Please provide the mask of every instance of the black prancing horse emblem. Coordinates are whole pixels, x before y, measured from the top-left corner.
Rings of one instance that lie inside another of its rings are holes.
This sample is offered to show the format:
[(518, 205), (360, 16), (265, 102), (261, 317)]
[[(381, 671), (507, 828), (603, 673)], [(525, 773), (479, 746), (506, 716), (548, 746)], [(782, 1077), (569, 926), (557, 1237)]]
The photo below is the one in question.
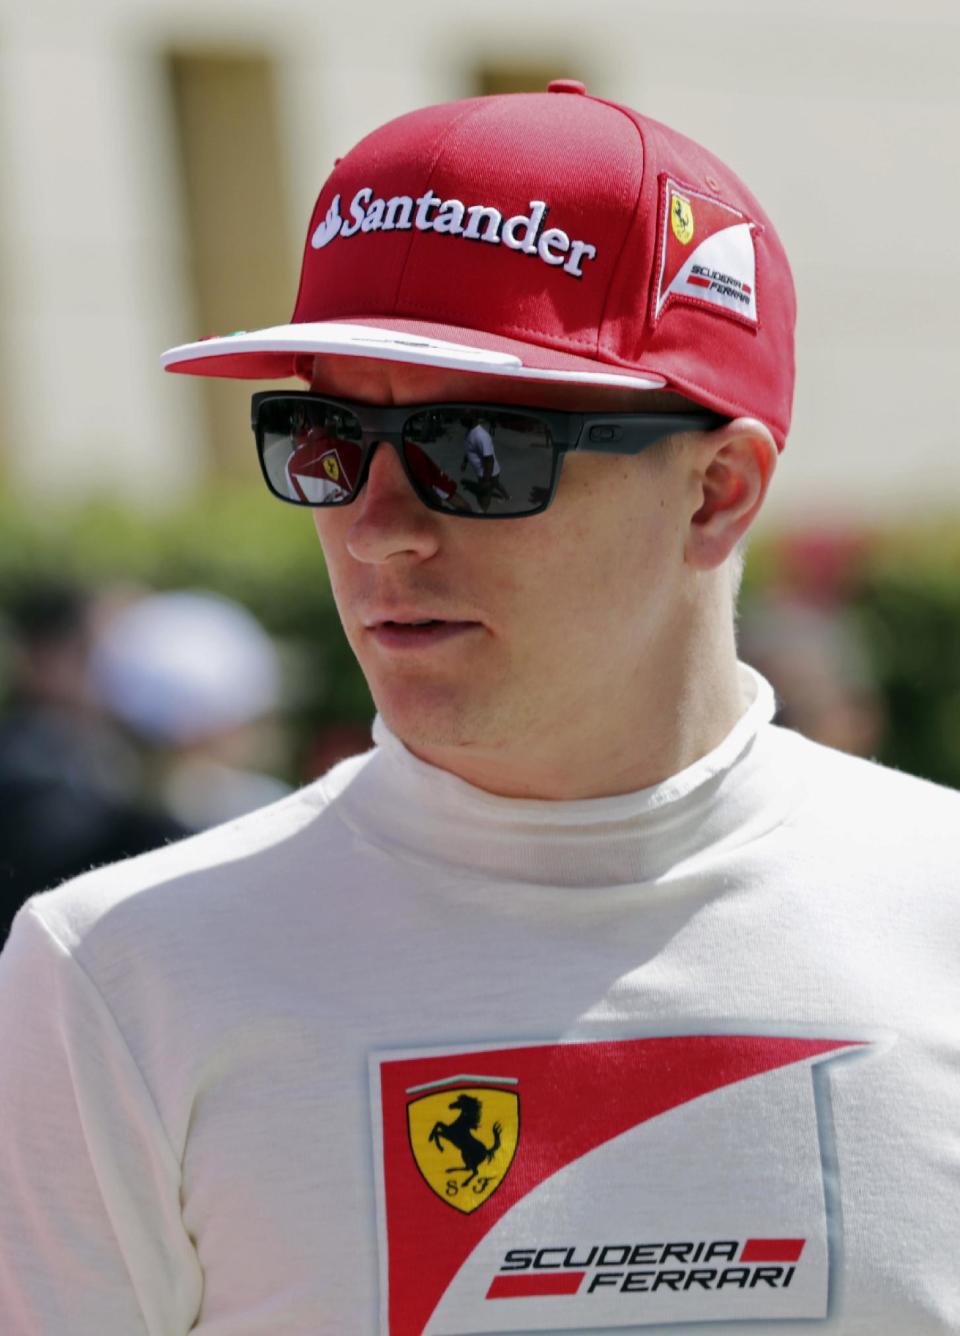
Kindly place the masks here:
[(445, 1172), (452, 1173), (466, 1172), (468, 1176), (463, 1181), (464, 1187), (477, 1176), (480, 1166), (493, 1160), (501, 1145), (502, 1126), (499, 1121), (493, 1124), (493, 1144), (488, 1148), (475, 1133), (482, 1118), (482, 1104), (480, 1100), (464, 1092), (448, 1106), (452, 1109), (461, 1111), (453, 1123), (435, 1122), (428, 1139), (441, 1151), (443, 1139), (458, 1149), (463, 1161), (463, 1165), (446, 1168)]

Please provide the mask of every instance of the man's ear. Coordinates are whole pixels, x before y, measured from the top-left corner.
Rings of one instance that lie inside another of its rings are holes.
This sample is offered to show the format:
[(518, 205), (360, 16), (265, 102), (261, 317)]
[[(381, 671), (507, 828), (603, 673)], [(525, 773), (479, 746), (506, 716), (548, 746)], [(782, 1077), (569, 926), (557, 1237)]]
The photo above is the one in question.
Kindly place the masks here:
[(717, 430), (703, 435), (695, 447), (694, 509), (691, 515), (685, 548), (685, 561), (695, 570), (713, 570), (724, 562), (759, 511), (777, 463), (778, 452), (769, 428), (755, 419), (740, 418)]

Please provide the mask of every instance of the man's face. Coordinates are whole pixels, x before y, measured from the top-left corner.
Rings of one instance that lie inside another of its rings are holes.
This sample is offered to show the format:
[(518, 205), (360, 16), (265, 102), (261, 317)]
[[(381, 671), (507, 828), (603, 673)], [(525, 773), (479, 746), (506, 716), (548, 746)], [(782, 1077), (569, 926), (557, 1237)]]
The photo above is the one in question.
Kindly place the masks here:
[[(313, 512), (341, 619), (382, 717), (411, 748), (437, 762), (465, 748), (483, 754), (541, 746), (555, 730), (588, 726), (592, 717), (609, 729), (610, 712), (620, 710), (626, 726), (636, 711), (639, 682), (649, 680), (651, 655), (664, 656), (679, 640), (685, 593), (683, 548), (694, 496), (681, 453), (664, 457), (584, 455), (565, 458), (554, 504), (537, 516), (486, 522), (444, 515), (427, 509), (414, 495), (392, 446), (379, 445), (365, 486), (352, 505)], [(427, 368), (393, 367), (351, 359), (329, 359), (315, 373), (313, 389), (331, 396), (380, 404), (458, 401), (515, 402), (529, 406), (664, 411), (686, 404), (675, 396), (564, 385), (543, 386)], [(418, 628), (412, 623), (429, 619), (435, 624)]]

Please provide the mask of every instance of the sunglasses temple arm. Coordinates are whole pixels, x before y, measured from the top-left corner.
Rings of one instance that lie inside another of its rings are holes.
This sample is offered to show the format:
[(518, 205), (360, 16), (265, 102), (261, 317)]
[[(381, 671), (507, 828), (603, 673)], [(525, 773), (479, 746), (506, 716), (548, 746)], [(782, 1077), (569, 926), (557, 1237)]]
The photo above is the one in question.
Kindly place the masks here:
[(641, 422), (634, 416), (619, 417), (611, 416), (584, 418), (575, 443), (568, 446), (568, 450), (575, 452), (636, 455), (667, 437), (686, 431), (709, 431), (725, 424), (731, 419), (712, 413), (697, 414), (645, 415)]

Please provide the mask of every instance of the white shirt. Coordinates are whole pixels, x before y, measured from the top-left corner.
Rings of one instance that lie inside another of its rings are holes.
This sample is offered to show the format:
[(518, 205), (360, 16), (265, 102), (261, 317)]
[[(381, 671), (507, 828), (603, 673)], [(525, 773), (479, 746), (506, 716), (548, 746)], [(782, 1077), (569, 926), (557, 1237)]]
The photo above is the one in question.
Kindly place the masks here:
[(700, 1336), (711, 1319), (755, 1335), (923, 1336), (960, 1330), (960, 994), (959, 795), (826, 749), (771, 725), (770, 688), (748, 672), (753, 703), (727, 739), (694, 766), (654, 788), (616, 798), (560, 803), (499, 799), (417, 760), (379, 724), (376, 749), (272, 807), (166, 849), (89, 875), (32, 901), (22, 912), (0, 962), (0, 1321), (4, 1336), (352, 1336), (664, 1329)]

